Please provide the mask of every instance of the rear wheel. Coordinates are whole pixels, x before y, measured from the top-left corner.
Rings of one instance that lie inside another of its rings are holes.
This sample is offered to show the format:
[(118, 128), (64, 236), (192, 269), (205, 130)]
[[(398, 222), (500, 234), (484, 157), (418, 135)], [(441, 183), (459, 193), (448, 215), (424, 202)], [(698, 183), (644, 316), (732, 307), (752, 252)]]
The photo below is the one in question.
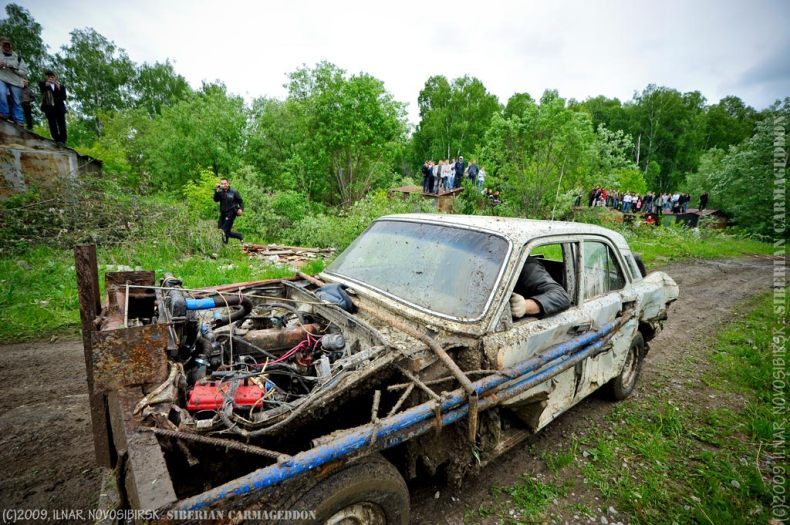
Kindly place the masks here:
[(612, 379), (607, 385), (608, 392), (609, 396), (615, 400), (625, 400), (633, 391), (640, 375), (645, 352), (645, 346), (644, 339), (641, 333), (637, 332), (630, 345), (627, 357), (620, 375)]
[(324, 523), (332, 525), (407, 525), (409, 517), (409, 493), (405, 482), (395, 467), (380, 456), (374, 455), (329, 476), (303, 494), (290, 508), (295, 511), (312, 511), (316, 514), (314, 520), (307, 520), (302, 523)]
[(640, 255), (635, 253), (634, 252), (633, 256), (642, 277), (645, 277), (647, 274), (646, 267)]

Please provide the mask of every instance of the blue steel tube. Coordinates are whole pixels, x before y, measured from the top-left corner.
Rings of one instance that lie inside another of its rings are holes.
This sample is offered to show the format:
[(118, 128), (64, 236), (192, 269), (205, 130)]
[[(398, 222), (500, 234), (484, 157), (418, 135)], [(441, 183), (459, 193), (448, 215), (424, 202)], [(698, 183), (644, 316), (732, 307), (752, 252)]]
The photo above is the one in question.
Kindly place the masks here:
[[(384, 448), (392, 446), (428, 431), (435, 425), (435, 403), (430, 401), (379, 421), (379, 425), (368, 424), (352, 429), (330, 442), (298, 454), (287, 461), (263, 468), (200, 494), (177, 502), (173, 508), (179, 510), (198, 510), (212, 506), (228, 498), (241, 496), (282, 482), (353, 453), (373, 442), (383, 442)], [(590, 332), (549, 349), (544, 353), (494, 375), (486, 377), (473, 383), (477, 394), (484, 394), (509, 381), (518, 378), (516, 382), (479, 400), (479, 409), (486, 409), (503, 400), (518, 394), (574, 365), (602, 347), (605, 341), (598, 341), (613, 331), (620, 324), (616, 321), (603, 326), (597, 332)], [(468, 412), (466, 392), (458, 388), (443, 400), (440, 407), (444, 424), (450, 424), (465, 416)], [(542, 367), (547, 363), (570, 356), (534, 375), (525, 375)], [(405, 430), (402, 436), (394, 435)]]
[[(536, 374), (528, 375), (521, 378), (516, 382), (492, 393), (481, 399), (478, 403), (478, 410), (486, 410), (503, 401), (524, 393), (535, 386), (571, 368), (581, 361), (598, 353), (606, 343), (602, 341), (598, 341), (580, 352), (558, 362)], [(381, 448), (386, 449), (428, 432), (434, 428), (436, 421), (425, 421), (403, 433), (385, 440)], [(468, 403), (442, 415), (442, 427), (456, 422), (467, 415), (469, 408)]]

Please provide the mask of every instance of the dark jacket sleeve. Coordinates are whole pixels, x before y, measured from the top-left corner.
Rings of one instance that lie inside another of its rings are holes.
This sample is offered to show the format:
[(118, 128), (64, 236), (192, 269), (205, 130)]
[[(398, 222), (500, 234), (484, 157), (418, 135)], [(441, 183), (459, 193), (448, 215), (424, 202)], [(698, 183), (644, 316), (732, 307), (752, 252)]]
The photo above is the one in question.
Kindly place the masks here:
[(528, 259), (519, 277), (515, 291), (527, 298), (535, 300), (539, 305), (543, 316), (551, 315), (568, 309), (571, 303), (570, 298), (564, 288), (551, 277), (540, 262)]
[(216, 202), (220, 202), (221, 198), (221, 192), (217, 190), (215, 190), (213, 199), (215, 203)]
[(243, 200), (239, 192), (234, 190), (234, 202), (237, 204), (238, 208), (243, 210), (244, 208)]

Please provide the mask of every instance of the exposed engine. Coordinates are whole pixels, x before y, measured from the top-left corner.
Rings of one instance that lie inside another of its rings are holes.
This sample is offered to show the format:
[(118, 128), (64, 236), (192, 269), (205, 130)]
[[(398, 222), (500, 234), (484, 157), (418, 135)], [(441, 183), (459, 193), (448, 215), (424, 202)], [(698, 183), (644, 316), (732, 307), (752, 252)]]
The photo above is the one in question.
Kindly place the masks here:
[(359, 350), (372, 344), (365, 336), (343, 327), (343, 318), (338, 309), (330, 311), (312, 296), (289, 283), (281, 282), (237, 292), (198, 297), (183, 289), (179, 280), (168, 274), (161, 282), (160, 317), (172, 325), (171, 340), (178, 342), (170, 348), (171, 359), (183, 367), (176, 404), (180, 407), (178, 426), (204, 432), (226, 430), (247, 436), (264, 435), (273, 427), (295, 415), (300, 407), (343, 375), (363, 363), (368, 353)]

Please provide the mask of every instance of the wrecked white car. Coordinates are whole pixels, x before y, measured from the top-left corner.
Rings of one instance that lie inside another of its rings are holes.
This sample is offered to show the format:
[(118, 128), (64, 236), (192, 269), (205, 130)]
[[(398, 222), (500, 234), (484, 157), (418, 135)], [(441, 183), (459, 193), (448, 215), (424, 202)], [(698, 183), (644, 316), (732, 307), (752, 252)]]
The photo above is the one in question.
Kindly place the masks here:
[[(200, 519), (220, 516), (252, 519), (269, 509), (288, 509), (287, 520), (338, 523), (408, 523), (409, 497), (405, 480), (442, 471), (452, 483), (513, 446), (601, 387), (615, 399), (625, 399), (635, 388), (645, 354), (679, 292), (676, 283), (661, 271), (646, 275), (621, 234), (586, 224), (472, 216), (413, 214), (379, 218), (319, 276), (226, 285), (207, 290), (190, 290), (168, 275), (155, 286), (152, 272), (107, 273), (108, 303), (100, 310), (88, 246), (76, 249), (95, 442), (99, 461), (115, 468), (129, 508), (150, 510), (152, 519)], [(520, 289), (529, 265), (560, 300), (549, 306), (544, 292)]]

